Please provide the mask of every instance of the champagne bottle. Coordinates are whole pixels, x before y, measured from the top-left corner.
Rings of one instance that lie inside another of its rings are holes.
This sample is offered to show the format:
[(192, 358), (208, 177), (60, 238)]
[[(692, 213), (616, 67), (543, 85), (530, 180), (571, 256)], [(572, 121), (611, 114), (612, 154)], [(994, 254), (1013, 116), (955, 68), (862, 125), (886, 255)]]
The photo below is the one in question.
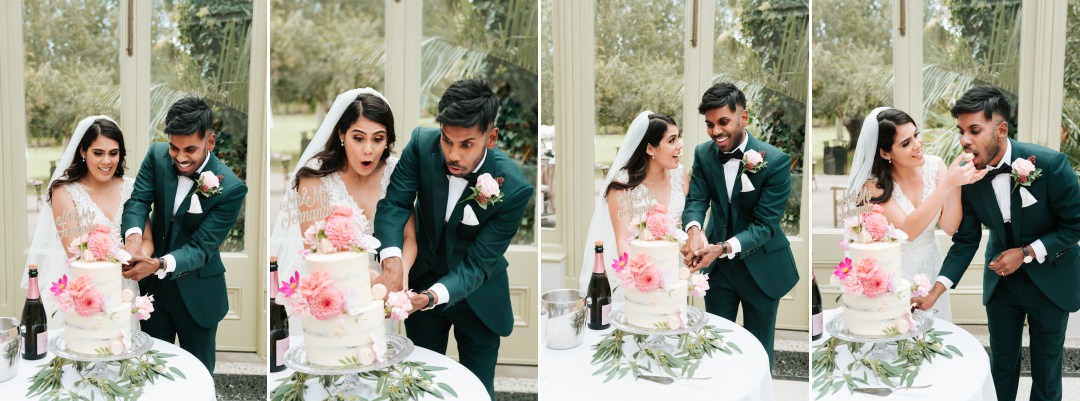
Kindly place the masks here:
[(817, 341), (822, 337), (823, 331), (823, 314), (822, 301), (820, 291), (816, 281), (816, 277), (812, 277), (812, 341)]
[(271, 282), (270, 293), (270, 372), (278, 372), (285, 369), (284, 358), (284, 354), (289, 348), (289, 337), (288, 318), (284, 306), (277, 304), (275, 301), (280, 283), (278, 280), (278, 265), (276, 256), (270, 256), (270, 278)]
[(595, 258), (594, 267), (587, 290), (589, 314), (588, 325), (589, 329), (600, 330), (606, 329), (610, 326), (609, 317), (611, 306), (611, 291), (607, 276), (605, 272), (603, 257), (604, 253), (602, 241), (596, 241), (595, 246)]
[(22, 334), (22, 346), (21, 353), (24, 360), (39, 360), (46, 356), (48, 347), (47, 320), (44, 308), (40, 298), (38, 283), (38, 265), (30, 264), (28, 268), (29, 279), (28, 284), (28, 293), (22, 313), (20, 322)]

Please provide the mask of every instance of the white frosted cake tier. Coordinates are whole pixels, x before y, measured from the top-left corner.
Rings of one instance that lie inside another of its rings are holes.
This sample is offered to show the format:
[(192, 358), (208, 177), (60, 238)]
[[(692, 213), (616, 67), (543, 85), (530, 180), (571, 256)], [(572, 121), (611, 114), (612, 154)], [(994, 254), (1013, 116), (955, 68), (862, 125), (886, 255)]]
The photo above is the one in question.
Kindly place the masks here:
[(894, 291), (874, 297), (844, 294), (841, 300), (844, 310), (844, 322), (850, 332), (861, 335), (881, 336), (899, 328), (898, 323), (902, 320), (910, 320), (911, 296), (911, 281), (902, 278), (901, 244), (897, 242), (876, 242), (867, 244), (857, 243), (849, 244), (849, 256), (853, 265), (851, 274), (855, 274), (854, 266), (858, 266), (865, 258), (873, 258), (879, 268), (896, 281), (892, 287)]
[(875, 242), (866, 244), (860, 243), (853, 243), (849, 245), (848, 253), (853, 265), (865, 258), (870, 257), (874, 258), (879, 268), (889, 274), (902, 274), (901, 255), (901, 244), (898, 242)]
[(131, 304), (123, 303), (115, 304), (106, 311), (87, 316), (82, 316), (75, 312), (65, 313), (65, 330), (63, 334), (68, 349), (77, 353), (90, 354), (119, 354), (130, 347), (132, 324)]
[[(688, 288), (688, 280), (679, 280), (679, 270), (681, 266), (679, 244), (671, 241), (656, 241), (634, 240), (630, 242), (629, 260), (639, 255), (645, 254), (650, 256), (652, 264), (658, 269), (661, 277), (660, 289), (644, 292), (628, 287), (624, 289), (625, 301), (623, 311), (628, 324), (639, 327), (653, 329), (660, 327), (676, 329), (685, 325)], [(679, 327), (671, 327), (672, 323), (678, 323)]]
[(368, 254), (348, 251), (329, 254), (310, 254), (305, 258), (309, 275), (319, 271), (325, 271), (333, 281), (336, 288), (346, 297), (356, 304), (365, 304), (372, 301)]
[(341, 315), (332, 319), (320, 320), (309, 314), (302, 317), (302, 325), (305, 336), (305, 349), (309, 363), (327, 366), (339, 366), (351, 364), (346, 358), (355, 357), (360, 360), (360, 353), (366, 350), (373, 350), (373, 344), (386, 344), (383, 303), (379, 301), (370, 301), (368, 305), (364, 307), (355, 315)]
[(78, 278), (83, 276), (90, 277), (92, 283), (94, 287), (102, 297), (102, 299), (106, 306), (110, 306), (120, 304), (122, 297), (121, 292), (122, 287), (123, 271), (120, 263), (108, 262), (88, 262), (75, 261), (70, 263), (70, 267), (71, 273), (69, 279), (69, 285)]

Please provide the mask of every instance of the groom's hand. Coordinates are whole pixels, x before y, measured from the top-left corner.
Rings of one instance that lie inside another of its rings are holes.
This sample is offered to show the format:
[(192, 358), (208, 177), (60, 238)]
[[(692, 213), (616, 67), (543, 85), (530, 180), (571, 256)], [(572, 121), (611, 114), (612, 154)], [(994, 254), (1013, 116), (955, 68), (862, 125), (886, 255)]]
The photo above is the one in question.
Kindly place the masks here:
[(912, 297), (911, 301), (915, 306), (917, 308), (924, 311), (931, 309), (936, 303), (938, 299), (946, 290), (945, 286), (940, 282), (935, 282), (934, 286), (930, 291), (926, 297)]
[(1022, 248), (1012, 248), (1004, 251), (994, 260), (989, 264), (989, 268), (997, 275), (1000, 277), (1004, 277), (1010, 275), (1020, 268), (1023, 263), (1024, 256)]
[(129, 235), (125, 240), (124, 250), (128, 252), (133, 258), (130, 264), (134, 264), (136, 257), (145, 256), (149, 255), (142, 255), (142, 234), (134, 233)]
[(723, 255), (723, 246), (719, 244), (708, 244), (695, 252), (695, 254), (697, 261), (691, 268), (694, 272), (710, 265), (719, 257)]
[(129, 268), (122, 273), (124, 277), (131, 280), (138, 281), (149, 276), (157, 271), (159, 262), (157, 258), (151, 258), (143, 256), (137, 256), (132, 258), (129, 264)]
[(371, 285), (378, 284), (382, 284), (387, 288), (388, 292), (398, 292), (403, 290), (403, 266), (401, 257), (391, 257), (381, 261), (382, 271), (373, 281)]

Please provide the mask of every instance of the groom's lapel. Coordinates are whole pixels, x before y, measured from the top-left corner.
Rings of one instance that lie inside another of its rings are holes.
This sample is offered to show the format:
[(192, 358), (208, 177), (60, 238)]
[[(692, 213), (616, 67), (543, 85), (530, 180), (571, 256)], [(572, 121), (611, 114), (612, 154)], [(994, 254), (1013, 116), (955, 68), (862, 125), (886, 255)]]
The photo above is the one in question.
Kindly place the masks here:
[(713, 173), (717, 178), (718, 185), (716, 187), (716, 191), (720, 200), (720, 207), (719, 214), (720, 220), (726, 228), (722, 233), (725, 237), (731, 228), (727, 228), (726, 224), (731, 207), (726, 184), (726, 175), (724, 165), (719, 163), (718, 156), (719, 149), (712, 145), (712, 152), (708, 152), (713, 159), (708, 162), (712, 169)]
[[(1022, 203), (1019, 190), (1011, 190), (1015, 184), (1010, 172), (1009, 184), (1010, 197), (1011, 224), (1013, 228), (1012, 232), (1013, 238), (1011, 239), (1014, 244), (1020, 244), (1020, 238), (1022, 223)], [(1029, 156), (1019, 147), (1017, 142), (1010, 139), (1012, 143), (1012, 156), (1014, 161), (1018, 158), (1025, 159)]]
[(172, 224), (172, 212), (174, 208), (175, 200), (175, 195), (178, 183), (178, 178), (173, 167), (173, 163), (172, 159), (167, 152), (163, 154), (163, 158), (161, 162), (164, 166), (164, 178), (162, 182), (160, 190), (163, 195), (165, 208), (155, 213), (161, 213), (166, 226), (167, 231)]
[(991, 217), (986, 223), (991, 229), (1004, 235), (1004, 220), (996, 200), (996, 196), (991, 183), (989, 179), (975, 184), (978, 201), (983, 205), (986, 216)]
[(432, 233), (434, 237), (430, 239), (432, 244), (438, 243), (439, 239), (443, 232), (446, 206), (448, 199), (448, 185), (449, 181), (444, 172), (445, 160), (440, 148), (437, 145), (435, 150), (431, 155), (432, 165), (439, 170), (434, 173), (441, 175), (432, 180), (435, 184), (431, 196), (427, 201), (432, 216), (434, 229)]

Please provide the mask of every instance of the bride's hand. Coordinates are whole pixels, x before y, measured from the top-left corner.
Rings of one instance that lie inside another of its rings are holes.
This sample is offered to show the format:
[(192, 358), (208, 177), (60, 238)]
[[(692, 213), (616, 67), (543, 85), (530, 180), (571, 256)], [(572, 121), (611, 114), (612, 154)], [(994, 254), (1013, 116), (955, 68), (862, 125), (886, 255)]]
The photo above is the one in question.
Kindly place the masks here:
[(383, 284), (389, 292), (398, 292), (403, 290), (403, 270), (402, 259), (399, 257), (390, 257), (381, 262), (383, 272), (372, 280), (371, 284)]
[[(976, 174), (974, 164), (967, 160), (967, 153), (961, 153), (953, 162), (949, 167), (944, 178), (944, 183), (947, 187), (952, 188), (958, 187), (975, 182), (973, 178)], [(960, 162), (964, 162), (962, 166)]]

